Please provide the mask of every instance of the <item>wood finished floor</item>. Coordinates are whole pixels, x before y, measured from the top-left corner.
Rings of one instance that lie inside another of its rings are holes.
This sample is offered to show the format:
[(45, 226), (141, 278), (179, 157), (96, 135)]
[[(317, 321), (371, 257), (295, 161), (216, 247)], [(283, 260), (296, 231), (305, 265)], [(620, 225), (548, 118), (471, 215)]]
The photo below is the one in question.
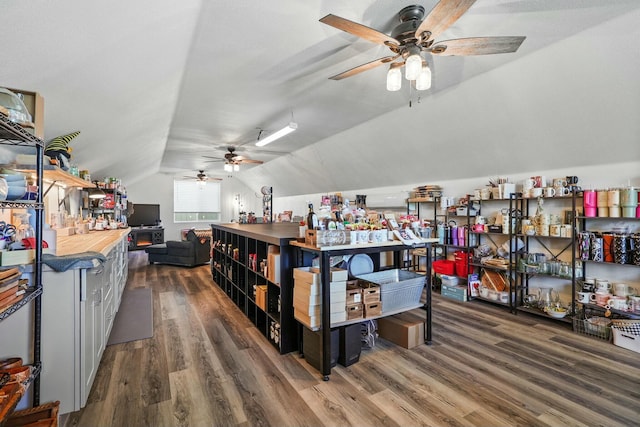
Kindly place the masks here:
[(338, 365), (327, 382), (296, 352), (281, 356), (212, 281), (208, 266), (192, 269), (148, 264), (144, 251), (131, 252), (128, 287), (152, 287), (154, 299), (154, 338), (106, 347), (86, 408), (67, 416), (66, 426), (517, 426), (631, 426), (640, 424), (640, 354), (573, 333), (570, 328), (527, 314), (511, 315), (499, 307), (480, 302), (458, 303), (435, 296), (433, 321), (434, 343), (407, 350), (379, 339), (373, 349), (363, 351), (359, 362), (347, 368)]

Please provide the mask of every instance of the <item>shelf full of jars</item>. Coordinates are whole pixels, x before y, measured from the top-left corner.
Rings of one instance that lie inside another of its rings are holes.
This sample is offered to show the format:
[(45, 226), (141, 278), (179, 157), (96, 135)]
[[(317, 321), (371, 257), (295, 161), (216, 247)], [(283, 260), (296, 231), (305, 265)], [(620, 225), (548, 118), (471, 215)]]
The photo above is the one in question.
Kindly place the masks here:
[(126, 227), (128, 210), (127, 203), (127, 190), (120, 179), (112, 177), (107, 177), (101, 180), (93, 180), (94, 187), (87, 191), (83, 201), (83, 206), (87, 211), (87, 219), (90, 224), (96, 224), (103, 223), (105, 229), (113, 228)]

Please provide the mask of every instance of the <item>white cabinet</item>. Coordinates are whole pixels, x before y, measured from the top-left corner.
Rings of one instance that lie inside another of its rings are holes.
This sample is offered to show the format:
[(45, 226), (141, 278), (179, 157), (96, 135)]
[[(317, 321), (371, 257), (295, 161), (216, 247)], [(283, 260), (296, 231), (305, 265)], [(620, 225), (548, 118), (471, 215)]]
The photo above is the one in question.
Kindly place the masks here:
[(81, 369), (82, 374), (81, 391), (81, 405), (84, 406), (94, 380), (106, 341), (105, 332), (105, 318), (103, 304), (103, 299), (107, 266), (107, 262), (98, 267), (78, 270), (80, 274), (81, 297), (80, 301), (81, 319)]
[(48, 269), (43, 272), (43, 280), (46, 284), (42, 298), (42, 357), (45, 361), (41, 376), (41, 396), (44, 401), (60, 400), (60, 414), (76, 411), (85, 406), (89, 394), (118, 309), (122, 290), (127, 277), (126, 272), (118, 274), (117, 270), (127, 266), (126, 234), (107, 255), (107, 261), (98, 267), (68, 270), (64, 272), (58, 272)]

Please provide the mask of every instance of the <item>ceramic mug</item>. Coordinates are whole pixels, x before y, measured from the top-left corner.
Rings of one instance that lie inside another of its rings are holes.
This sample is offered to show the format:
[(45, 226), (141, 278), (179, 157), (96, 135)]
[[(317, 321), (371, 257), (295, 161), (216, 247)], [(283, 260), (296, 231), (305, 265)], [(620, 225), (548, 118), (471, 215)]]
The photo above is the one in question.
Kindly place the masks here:
[(595, 301), (597, 305), (603, 306), (607, 305), (608, 302), (612, 295), (608, 292), (596, 292), (595, 295)]
[(568, 183), (567, 182), (565, 178), (554, 178), (552, 182), (554, 187), (566, 187)]
[(549, 226), (549, 235), (553, 237), (561, 237), (562, 224), (553, 224)]
[(607, 301), (607, 305), (608, 305), (612, 308), (618, 310), (625, 310), (628, 308), (627, 303), (626, 297), (614, 296)]
[(556, 196), (560, 197), (561, 196), (567, 196), (571, 194), (571, 190), (567, 187), (561, 186), (563, 187), (554, 187), (556, 191)]
[(535, 180), (533, 179), (526, 179), (524, 180), (523, 181), (523, 190), (527, 191), (535, 187)]
[(613, 285), (613, 289), (614, 295), (619, 296), (625, 297), (633, 295), (635, 295), (635, 289), (628, 285), (629, 284), (621, 283), (615, 283), (617, 284)]
[(566, 179), (567, 185), (573, 185), (577, 184), (579, 180), (578, 176), (566, 176)]
[(544, 190), (544, 197), (555, 197), (556, 195), (556, 189), (553, 187), (546, 187), (542, 190)]
[(543, 193), (543, 188), (539, 187), (535, 187), (529, 190), (529, 195), (532, 199), (533, 198), (541, 197)]
[(595, 298), (595, 294), (591, 292), (579, 291), (577, 295), (578, 302), (585, 304), (591, 303)]
[(356, 239), (357, 237), (357, 243), (361, 244), (362, 243), (368, 243), (369, 241), (370, 230), (357, 230), (357, 234)]
[(608, 292), (610, 291), (612, 287), (608, 280), (604, 280), (598, 279), (596, 281), (596, 292)]
[(369, 235), (369, 242), (374, 243), (381, 243), (385, 241), (386, 241), (387, 234), (387, 230), (372, 230)]

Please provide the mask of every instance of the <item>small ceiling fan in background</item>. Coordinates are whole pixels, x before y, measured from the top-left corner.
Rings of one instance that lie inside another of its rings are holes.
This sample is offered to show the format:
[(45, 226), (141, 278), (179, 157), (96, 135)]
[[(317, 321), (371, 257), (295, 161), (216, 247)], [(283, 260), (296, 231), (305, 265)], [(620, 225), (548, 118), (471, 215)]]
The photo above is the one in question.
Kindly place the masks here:
[(207, 156), (202, 156), (210, 160), (206, 162), (224, 162), (224, 170), (227, 172), (238, 171), (241, 164), (263, 164), (263, 161), (251, 159), (244, 156), (239, 155), (235, 153), (236, 148), (232, 146), (227, 147), (227, 152), (222, 158)]
[(405, 6), (398, 14), (400, 24), (395, 27), (389, 35), (355, 22), (330, 14), (320, 19), (320, 22), (372, 42), (388, 47), (392, 54), (358, 66), (333, 76), (329, 79), (340, 80), (358, 74), (384, 64), (391, 64), (387, 76), (387, 89), (393, 91), (400, 90), (402, 78), (401, 68), (405, 66), (405, 78), (414, 82), (417, 90), (428, 90), (431, 85), (431, 72), (425, 58), (427, 54), (443, 56), (456, 56), (482, 55), (515, 52), (524, 40), (525, 36), (476, 37), (447, 40), (435, 42), (435, 38), (451, 26), (474, 4), (476, 0), (442, 0), (425, 16), (425, 8), (420, 5)]
[(204, 170), (199, 170), (197, 175), (193, 176), (184, 176), (184, 178), (189, 179), (193, 179), (200, 182), (205, 182), (211, 180), (219, 181), (223, 179), (220, 178), (212, 177), (207, 176)]

